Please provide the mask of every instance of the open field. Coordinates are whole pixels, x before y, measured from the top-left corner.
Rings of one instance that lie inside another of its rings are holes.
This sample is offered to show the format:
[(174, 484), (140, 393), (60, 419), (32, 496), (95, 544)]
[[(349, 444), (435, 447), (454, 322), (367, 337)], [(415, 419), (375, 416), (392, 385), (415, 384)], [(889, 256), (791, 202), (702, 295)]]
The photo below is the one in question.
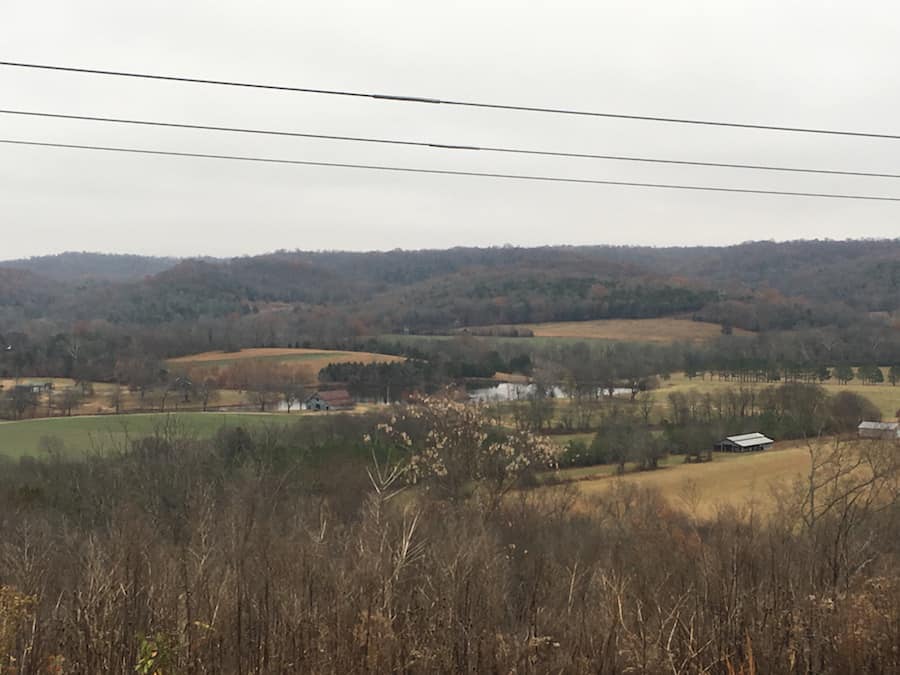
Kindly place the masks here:
[(701, 517), (712, 516), (720, 506), (741, 507), (752, 503), (757, 512), (764, 513), (772, 510), (776, 503), (775, 491), (787, 488), (810, 468), (810, 459), (807, 446), (798, 442), (785, 442), (768, 451), (753, 453), (715, 453), (713, 462), (698, 464), (685, 464), (680, 456), (669, 460), (664, 467), (655, 471), (626, 474), (622, 476), (613, 476), (611, 467), (605, 472), (598, 471), (608, 467), (594, 467), (594, 473), (588, 473), (586, 469), (568, 470), (584, 472), (584, 476), (574, 473), (570, 476), (564, 472), (562, 476), (576, 479), (580, 493), (586, 497), (604, 493), (621, 484), (630, 484), (657, 489), (674, 507), (692, 511)]
[(367, 363), (405, 361), (403, 357), (365, 352), (351, 352), (296, 348), (254, 348), (231, 352), (215, 351), (175, 358), (168, 361), (169, 364), (193, 367), (213, 367), (228, 366), (248, 360), (282, 363), (299, 363), (317, 371), (332, 363), (360, 362)]
[[(563, 322), (512, 324), (476, 327), (484, 329), (527, 329), (532, 331), (534, 337), (512, 337), (496, 335), (475, 335), (486, 343), (509, 344), (528, 344), (534, 346), (548, 346), (553, 344), (581, 342), (594, 340), (611, 342), (645, 342), (661, 344), (683, 341), (694, 342), (705, 342), (722, 334), (720, 324), (673, 318), (654, 318), (650, 319), (615, 319)], [(392, 334), (380, 335), (381, 339), (392, 340), (402, 344), (414, 344), (420, 341), (445, 340), (458, 337), (460, 333), (449, 335), (410, 335)], [(732, 331), (738, 335), (752, 335), (749, 331), (736, 328)]]
[(0, 422), (0, 455), (13, 458), (39, 454), (41, 449), (41, 439), (45, 437), (56, 437), (64, 443), (64, 454), (79, 455), (87, 451), (113, 449), (125, 441), (151, 435), (166, 425), (190, 436), (199, 437), (210, 437), (224, 426), (261, 426), (269, 424), (289, 424), (297, 421), (300, 415), (240, 413), (150, 413), (142, 414), (73, 417), (27, 420), (12, 422)]
[[(721, 328), (719, 324), (672, 318), (654, 318), (652, 319), (616, 319), (549, 323), (517, 324), (513, 326), (500, 326), (496, 328), (508, 328), (530, 329), (537, 338), (561, 338), (598, 339), (616, 341), (666, 343), (680, 341), (699, 342), (709, 340), (721, 335)], [(735, 334), (750, 335), (749, 331), (734, 329)]]

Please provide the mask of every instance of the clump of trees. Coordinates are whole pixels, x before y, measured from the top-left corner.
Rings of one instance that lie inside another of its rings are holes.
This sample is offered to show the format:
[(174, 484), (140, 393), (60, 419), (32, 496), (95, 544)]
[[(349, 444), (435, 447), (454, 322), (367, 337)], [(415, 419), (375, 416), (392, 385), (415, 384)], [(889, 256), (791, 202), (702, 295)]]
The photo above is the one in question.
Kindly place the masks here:
[(403, 400), (415, 392), (423, 392), (432, 393), (450, 381), (440, 375), (429, 361), (411, 359), (400, 362), (377, 362), (373, 363), (351, 362), (330, 364), (318, 372), (318, 380), (323, 383), (339, 383), (345, 386), (352, 395), (359, 399), (380, 401), (388, 403)]
[(625, 473), (626, 463), (631, 463), (639, 470), (649, 470), (656, 469), (660, 460), (667, 454), (668, 450), (662, 440), (651, 428), (647, 421), (634, 406), (616, 402), (603, 409), (599, 424), (599, 428), (590, 442), (578, 441), (571, 441), (567, 444), (565, 452), (559, 462), (567, 466), (588, 466), (602, 464), (614, 464), (618, 473)]

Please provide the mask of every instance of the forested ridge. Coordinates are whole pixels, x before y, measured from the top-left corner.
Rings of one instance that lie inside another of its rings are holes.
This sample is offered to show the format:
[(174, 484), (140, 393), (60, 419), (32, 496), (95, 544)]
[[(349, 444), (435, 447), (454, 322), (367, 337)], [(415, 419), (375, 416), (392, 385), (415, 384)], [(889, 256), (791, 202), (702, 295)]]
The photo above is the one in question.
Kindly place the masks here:
[(116, 324), (156, 325), (271, 311), (290, 311), (319, 322), (337, 320), (355, 327), (351, 332), (434, 332), (463, 325), (683, 315), (755, 330), (848, 324), (871, 313), (890, 313), (900, 308), (900, 240), (874, 241), (841, 241), (756, 242), (721, 248), (573, 247), (516, 248), (512, 247), (380, 252), (280, 252), (252, 257), (183, 260), (83, 253), (72, 253), (0, 263), (0, 333), (27, 319), (100, 320)]
[(56, 255), (48, 255), (0, 262), (0, 268), (27, 270), (48, 278), (59, 281), (73, 281), (91, 279), (122, 281), (138, 279), (159, 273), (177, 264), (176, 258), (144, 256), (127, 254), (110, 254), (87, 252), (68, 252)]

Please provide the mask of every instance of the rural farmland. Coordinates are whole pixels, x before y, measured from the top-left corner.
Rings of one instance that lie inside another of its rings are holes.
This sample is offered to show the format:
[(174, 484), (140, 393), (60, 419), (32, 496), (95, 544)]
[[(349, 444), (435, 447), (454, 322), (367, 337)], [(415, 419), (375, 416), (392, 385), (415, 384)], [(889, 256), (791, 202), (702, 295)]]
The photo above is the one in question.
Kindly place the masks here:
[(0, 149), (0, 675), (900, 675), (900, 86), (900, 3), (444, 2), (103, 3), (5, 2), (0, 23)]

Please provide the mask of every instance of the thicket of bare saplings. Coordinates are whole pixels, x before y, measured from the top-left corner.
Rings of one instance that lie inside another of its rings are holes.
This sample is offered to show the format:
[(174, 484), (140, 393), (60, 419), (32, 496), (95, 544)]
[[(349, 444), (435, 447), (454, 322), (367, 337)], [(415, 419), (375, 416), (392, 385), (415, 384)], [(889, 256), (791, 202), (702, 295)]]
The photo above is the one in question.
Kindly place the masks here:
[(57, 457), (0, 466), (0, 670), (4, 673), (608, 673), (900, 673), (900, 512), (896, 444), (876, 442), (854, 446), (826, 442), (810, 444), (813, 468), (805, 480), (778, 496), (771, 516), (724, 509), (710, 522), (694, 518), (686, 494), (684, 508), (673, 508), (657, 494), (619, 486), (604, 497), (585, 501), (570, 485), (524, 489), (520, 479), (554, 460), (540, 438), (506, 437), (452, 403), (424, 402), (420, 410), (388, 420), (329, 418), (311, 431), (225, 429), (212, 441), (189, 440), (170, 428), (121, 450), (71, 462)]

